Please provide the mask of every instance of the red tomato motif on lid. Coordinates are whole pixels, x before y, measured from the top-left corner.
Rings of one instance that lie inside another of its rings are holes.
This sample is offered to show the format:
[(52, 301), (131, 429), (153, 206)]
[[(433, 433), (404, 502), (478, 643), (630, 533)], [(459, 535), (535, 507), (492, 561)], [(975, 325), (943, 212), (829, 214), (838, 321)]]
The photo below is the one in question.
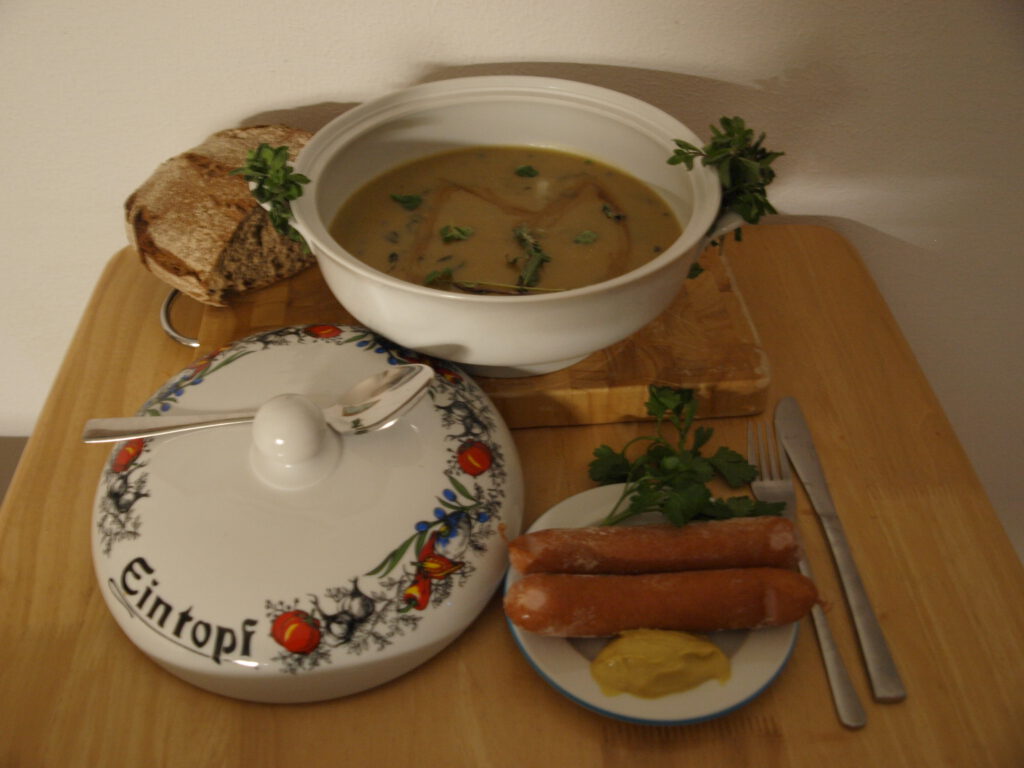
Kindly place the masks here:
[(309, 325), (305, 329), (306, 334), (319, 338), (333, 338), (341, 335), (341, 330), (338, 326), (326, 324)]
[(304, 611), (298, 610), (293, 610), (280, 614), (274, 621), (271, 632), (273, 639), (287, 650), (294, 653), (307, 654), (316, 649), (321, 640), (320, 622)]
[(121, 473), (128, 469), (142, 453), (145, 443), (144, 438), (135, 438), (124, 443), (113, 459), (111, 465), (111, 470), (116, 473)]
[(492, 450), (485, 443), (478, 441), (471, 441), (463, 444), (458, 450), (457, 455), (458, 462), (463, 471), (472, 476), (478, 476), (491, 467), (493, 460)]

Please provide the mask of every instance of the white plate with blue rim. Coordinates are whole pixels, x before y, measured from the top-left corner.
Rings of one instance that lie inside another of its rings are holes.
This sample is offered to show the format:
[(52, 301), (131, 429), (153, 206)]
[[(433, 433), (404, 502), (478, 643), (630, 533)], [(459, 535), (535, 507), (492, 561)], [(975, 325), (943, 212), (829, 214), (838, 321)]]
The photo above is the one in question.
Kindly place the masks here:
[[(642, 698), (627, 693), (611, 696), (604, 693), (591, 675), (590, 662), (610, 639), (606, 638), (563, 638), (543, 636), (524, 630), (509, 622), (515, 640), (529, 662), (542, 678), (558, 691), (581, 706), (603, 715), (629, 722), (654, 725), (684, 725), (723, 716), (747, 704), (766, 690), (783, 670), (795, 646), (799, 623), (751, 631), (715, 632), (707, 637), (730, 658), (731, 673), (727, 683), (709, 680), (692, 689), (655, 698)], [(622, 491), (621, 484), (595, 487), (572, 496), (553, 506), (531, 526), (530, 531), (595, 525), (614, 505)], [(522, 576), (510, 567), (505, 582), (505, 591)]]

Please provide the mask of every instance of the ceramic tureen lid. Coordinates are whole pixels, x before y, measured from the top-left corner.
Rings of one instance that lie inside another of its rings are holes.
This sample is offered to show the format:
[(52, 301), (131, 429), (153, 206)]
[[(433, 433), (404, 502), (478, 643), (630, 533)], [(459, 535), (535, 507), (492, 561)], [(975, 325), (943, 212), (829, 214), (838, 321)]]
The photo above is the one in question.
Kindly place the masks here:
[(505, 538), (518, 534), (522, 511), (522, 478), (516, 451), (507, 427), (482, 390), (455, 366), (403, 350), (369, 331), (349, 326), (315, 325), (277, 329), (250, 336), (203, 358), (170, 380), (141, 409), (138, 415), (186, 414), (218, 410), (255, 409), (281, 393), (298, 393), (325, 407), (346, 389), (393, 364), (425, 361), (437, 372), (425, 396), (390, 429), (342, 436), (328, 430), (328, 440), (339, 449), (332, 469), (309, 487), (281, 489), (254, 470), (252, 424), (117, 443), (101, 475), (94, 508), (93, 555), (102, 592), (116, 621), (138, 647), (173, 674), (213, 692), (256, 701), (311, 701), (342, 696), (377, 685), (405, 673), (441, 650), (475, 619), (500, 583), (506, 564)]

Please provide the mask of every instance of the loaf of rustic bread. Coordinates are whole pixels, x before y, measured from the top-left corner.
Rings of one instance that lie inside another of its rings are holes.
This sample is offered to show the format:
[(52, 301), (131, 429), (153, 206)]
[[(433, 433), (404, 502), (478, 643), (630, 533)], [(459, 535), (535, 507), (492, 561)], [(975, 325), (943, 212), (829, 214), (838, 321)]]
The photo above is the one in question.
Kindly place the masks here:
[(232, 295), (268, 285), (290, 276), (311, 265), (314, 260), (300, 245), (275, 231), (268, 216), (252, 196), (244, 178), (229, 173), (244, 164), (248, 152), (262, 143), (289, 147), (292, 160), (312, 135), (306, 131), (278, 125), (231, 129), (215, 133), (198, 146), (164, 162), (125, 202), (128, 237), (147, 268), (168, 284), (203, 303), (223, 307)]

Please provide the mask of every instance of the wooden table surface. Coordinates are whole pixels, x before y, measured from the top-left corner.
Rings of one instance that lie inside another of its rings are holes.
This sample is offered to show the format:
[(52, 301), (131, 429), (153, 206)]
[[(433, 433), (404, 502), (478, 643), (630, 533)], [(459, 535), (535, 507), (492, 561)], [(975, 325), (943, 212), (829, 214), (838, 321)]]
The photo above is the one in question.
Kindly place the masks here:
[[(78, 443), (83, 422), (92, 415), (127, 415), (197, 354), (163, 336), (156, 318), (167, 289), (124, 252), (113, 259), (99, 281), (0, 512), (0, 766), (290, 766), (294, 765), (543, 766), (1024, 766), (1024, 571), (923, 374), (858, 256), (841, 237), (824, 228), (768, 225), (748, 229), (743, 243), (730, 247), (730, 263), (771, 366), (770, 405), (785, 394), (797, 397), (810, 423), (855, 555), (906, 684), (909, 698), (898, 704), (872, 703), (848, 615), (821, 531), (801, 492), (798, 511), (807, 550), (840, 646), (868, 712), (867, 727), (846, 731), (836, 720), (813, 631), (804, 625), (787, 669), (761, 697), (725, 717), (686, 727), (632, 725), (591, 713), (561, 696), (533, 672), (508, 633), (497, 597), (474, 624), (434, 661), (387, 685), (348, 698), (313, 705), (261, 705), (232, 700), (198, 690), (163, 671), (136, 649), (115, 625), (97, 589), (90, 553), (90, 518), (95, 490), (108, 448)], [(591, 487), (585, 471), (595, 445), (619, 445), (646, 428), (642, 423), (515, 429), (527, 483), (526, 523), (566, 496)], [(747, 418), (709, 420), (715, 443), (744, 449)]]

